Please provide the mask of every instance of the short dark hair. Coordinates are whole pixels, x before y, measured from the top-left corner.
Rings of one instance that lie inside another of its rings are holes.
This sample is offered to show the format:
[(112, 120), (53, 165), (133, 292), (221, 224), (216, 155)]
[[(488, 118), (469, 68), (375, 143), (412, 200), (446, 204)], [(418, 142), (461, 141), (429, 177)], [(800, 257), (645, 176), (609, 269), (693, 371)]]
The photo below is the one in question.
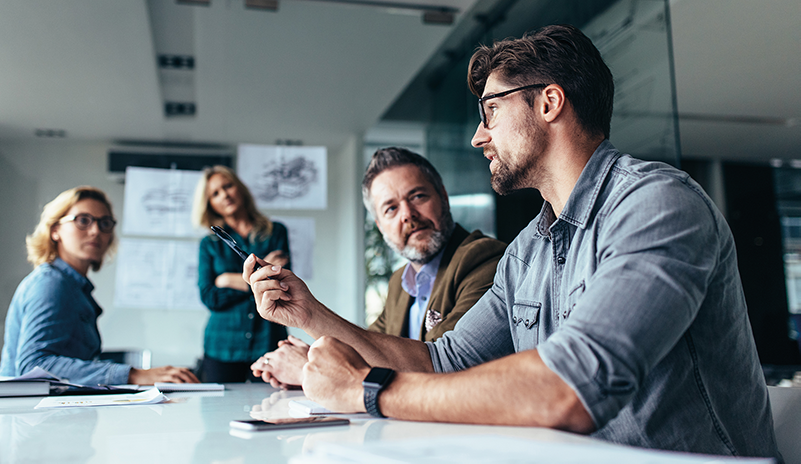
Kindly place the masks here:
[[(500, 78), (512, 85), (517, 86), (540, 83), (549, 84), (554, 83), (562, 87), (575, 112), (582, 127), (591, 134), (602, 133), (605, 138), (609, 138), (614, 96), (614, 84), (611, 72), (590, 39), (577, 28), (570, 25), (550, 25), (542, 28), (532, 34), (527, 34), (519, 39), (508, 39), (496, 42), (490, 47), (481, 45), (472, 56), (468, 69), (468, 84), (471, 91), (480, 98), (490, 74), (496, 71)], [(533, 93), (526, 92), (526, 99), (530, 106), (534, 105)]]
[(434, 167), (427, 159), (416, 153), (404, 148), (394, 147), (389, 147), (378, 149), (373, 155), (364, 175), (362, 186), (363, 200), (365, 206), (370, 213), (375, 217), (375, 213), (370, 192), (372, 183), (378, 175), (387, 170), (397, 167), (408, 165), (412, 165), (417, 167), (428, 181), (432, 184), (442, 200), (444, 205), (447, 206), (444, 186), (440, 175)]

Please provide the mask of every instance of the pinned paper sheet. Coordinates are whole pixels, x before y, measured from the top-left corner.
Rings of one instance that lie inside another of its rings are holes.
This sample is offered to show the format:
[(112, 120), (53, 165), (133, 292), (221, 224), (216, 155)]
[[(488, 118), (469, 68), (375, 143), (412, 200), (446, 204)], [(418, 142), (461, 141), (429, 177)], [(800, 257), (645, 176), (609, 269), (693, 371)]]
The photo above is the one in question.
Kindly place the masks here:
[(80, 396), (56, 397), (50, 397), (42, 399), (34, 409), (47, 408), (89, 407), (100, 406), (142, 405), (162, 403), (168, 401), (168, 398), (161, 393), (158, 388), (154, 387), (146, 391), (133, 394), (84, 395)]

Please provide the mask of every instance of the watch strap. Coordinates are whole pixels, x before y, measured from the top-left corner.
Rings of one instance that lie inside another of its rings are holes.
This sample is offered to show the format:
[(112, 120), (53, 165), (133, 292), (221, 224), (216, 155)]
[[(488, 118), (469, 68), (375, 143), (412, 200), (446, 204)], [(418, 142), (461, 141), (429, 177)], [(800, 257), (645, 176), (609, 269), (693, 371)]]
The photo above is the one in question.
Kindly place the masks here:
[(380, 392), (394, 379), (395, 373), (392, 369), (377, 367), (373, 367), (368, 375), (363, 382), (363, 399), (366, 411), (374, 417), (385, 418), (386, 416), (382, 414), (378, 405), (378, 397)]
[(364, 404), (367, 411), (371, 416), (382, 418), (386, 418), (381, 412), (379, 408), (378, 401), (378, 395), (380, 390), (373, 388), (364, 388)]

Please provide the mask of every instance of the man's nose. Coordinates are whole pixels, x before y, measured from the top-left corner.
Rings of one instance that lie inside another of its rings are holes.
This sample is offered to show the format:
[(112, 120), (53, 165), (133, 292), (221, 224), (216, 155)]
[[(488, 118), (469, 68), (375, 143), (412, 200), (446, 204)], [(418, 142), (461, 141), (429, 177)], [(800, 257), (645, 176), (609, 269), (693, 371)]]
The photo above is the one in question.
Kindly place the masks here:
[(411, 206), (408, 203), (404, 202), (400, 205), (401, 211), (401, 217), (404, 222), (407, 222), (417, 217), (417, 213), (416, 209)]
[(474, 135), (471, 141), (471, 145), (476, 148), (480, 148), (491, 140), (489, 130), (485, 128), (483, 123), (479, 122), (478, 126)]

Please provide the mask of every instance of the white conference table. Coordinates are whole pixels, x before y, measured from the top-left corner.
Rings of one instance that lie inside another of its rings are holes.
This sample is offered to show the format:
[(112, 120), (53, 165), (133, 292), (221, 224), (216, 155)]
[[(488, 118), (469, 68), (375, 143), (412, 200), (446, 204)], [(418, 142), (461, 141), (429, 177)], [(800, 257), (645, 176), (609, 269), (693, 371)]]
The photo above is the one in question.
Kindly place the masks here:
[(499, 435), (558, 443), (581, 443), (599, 445), (599, 441), (583, 436), (539, 428), (480, 426), (412, 422), (365, 418), (351, 420), (351, 425), (313, 429), (302, 429), (252, 433), (248, 439), (230, 434), (229, 421), (238, 419), (290, 417), (288, 402), (292, 399), (304, 399), (302, 391), (279, 391), (265, 384), (227, 384), (225, 392), (191, 393), (169, 393), (170, 402), (155, 405), (115, 406), (60, 409), (33, 409), (42, 397), (0, 398), (0, 463), (32, 462), (53, 463), (238, 463), (285, 463), (294, 457), (301, 456), (317, 443), (324, 442), (355, 445), (412, 438), (426, 439), (458, 435)]

